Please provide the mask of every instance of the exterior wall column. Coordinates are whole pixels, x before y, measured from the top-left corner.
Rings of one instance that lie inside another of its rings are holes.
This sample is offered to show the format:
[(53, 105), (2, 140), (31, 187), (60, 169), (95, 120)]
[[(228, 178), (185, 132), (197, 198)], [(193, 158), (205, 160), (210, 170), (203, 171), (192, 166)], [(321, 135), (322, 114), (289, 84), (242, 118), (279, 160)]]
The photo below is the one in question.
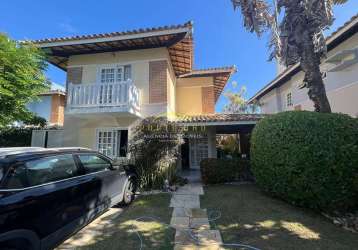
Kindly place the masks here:
[(207, 127), (208, 147), (208, 157), (211, 158), (217, 158), (216, 141), (216, 128), (214, 127)]
[(246, 158), (249, 158), (250, 154), (250, 134), (248, 133), (239, 132), (240, 146), (240, 150), (242, 155), (246, 155)]

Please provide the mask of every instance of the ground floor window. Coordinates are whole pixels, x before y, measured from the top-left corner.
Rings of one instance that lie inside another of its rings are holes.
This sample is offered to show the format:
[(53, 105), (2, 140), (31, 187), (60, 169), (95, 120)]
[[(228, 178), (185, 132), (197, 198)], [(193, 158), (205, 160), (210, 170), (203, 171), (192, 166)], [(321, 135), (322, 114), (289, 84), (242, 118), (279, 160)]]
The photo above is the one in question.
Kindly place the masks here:
[(97, 129), (96, 134), (97, 132), (96, 139), (96, 146), (97, 150), (105, 155), (113, 158), (120, 157), (126, 157), (127, 155), (128, 139), (128, 130), (125, 130), (113, 128), (100, 128), (102, 129)]

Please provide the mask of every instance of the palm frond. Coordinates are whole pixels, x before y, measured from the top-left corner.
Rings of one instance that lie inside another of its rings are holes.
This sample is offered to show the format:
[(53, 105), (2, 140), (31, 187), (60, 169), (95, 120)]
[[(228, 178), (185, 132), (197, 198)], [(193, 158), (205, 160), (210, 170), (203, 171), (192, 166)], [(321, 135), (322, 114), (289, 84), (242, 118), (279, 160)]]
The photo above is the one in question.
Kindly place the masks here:
[(259, 36), (268, 29), (270, 28), (270, 25), (273, 19), (273, 17), (270, 13), (269, 5), (266, 1), (262, 0), (232, 0), (233, 5), (235, 10), (239, 8), (244, 18), (244, 27), (251, 32), (255, 32)]

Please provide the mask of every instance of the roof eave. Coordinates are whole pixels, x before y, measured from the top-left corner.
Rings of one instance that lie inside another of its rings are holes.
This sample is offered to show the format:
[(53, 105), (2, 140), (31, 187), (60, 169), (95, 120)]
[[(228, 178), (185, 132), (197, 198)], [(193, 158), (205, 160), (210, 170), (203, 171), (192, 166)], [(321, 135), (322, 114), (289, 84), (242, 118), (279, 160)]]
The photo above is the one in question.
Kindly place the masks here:
[(159, 36), (167, 35), (184, 33), (191, 34), (193, 29), (192, 27), (181, 27), (183, 28), (174, 29), (159, 31), (148, 32), (135, 34), (121, 35), (119, 35), (111, 37), (95, 38), (91, 39), (81, 39), (77, 40), (65, 41), (41, 43), (35, 43), (38, 47), (43, 48), (48, 48), (60, 46), (73, 45), (89, 44), (93, 43), (112, 42), (116, 41), (127, 40), (145, 38)]
[[(252, 97), (248, 100), (248, 103), (251, 104), (257, 101), (273, 89), (276, 88), (276, 84), (286, 77), (290, 77), (290, 74), (292, 74), (292, 72), (298, 71), (300, 67), (300, 63), (296, 63), (296, 64), (292, 66), (287, 69), (268, 84), (263, 88), (260, 90)], [(336, 41), (340, 39), (341, 36), (348, 32), (355, 27), (358, 23), (358, 16), (354, 16), (352, 21), (340, 28), (330, 36), (326, 39), (327, 46), (329, 50), (333, 49), (341, 43), (335, 44)]]

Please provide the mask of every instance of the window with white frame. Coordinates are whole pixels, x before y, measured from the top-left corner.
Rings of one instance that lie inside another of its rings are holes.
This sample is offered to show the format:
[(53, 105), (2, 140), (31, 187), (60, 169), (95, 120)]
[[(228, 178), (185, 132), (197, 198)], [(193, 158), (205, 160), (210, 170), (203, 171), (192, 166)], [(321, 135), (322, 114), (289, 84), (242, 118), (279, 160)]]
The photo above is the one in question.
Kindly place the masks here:
[(100, 83), (116, 83), (124, 81), (131, 79), (131, 65), (120, 66), (116, 65), (112, 65), (112, 66), (101, 67), (100, 69), (100, 73), (99, 78)]
[(291, 91), (290, 94), (289, 92), (286, 96), (286, 103), (287, 107), (289, 107), (293, 106), (292, 95)]
[(105, 155), (113, 158), (120, 157), (126, 157), (127, 153), (128, 141), (128, 130), (124, 130), (113, 128), (106, 128), (102, 129), (97, 129), (96, 142), (96, 146), (97, 150)]

